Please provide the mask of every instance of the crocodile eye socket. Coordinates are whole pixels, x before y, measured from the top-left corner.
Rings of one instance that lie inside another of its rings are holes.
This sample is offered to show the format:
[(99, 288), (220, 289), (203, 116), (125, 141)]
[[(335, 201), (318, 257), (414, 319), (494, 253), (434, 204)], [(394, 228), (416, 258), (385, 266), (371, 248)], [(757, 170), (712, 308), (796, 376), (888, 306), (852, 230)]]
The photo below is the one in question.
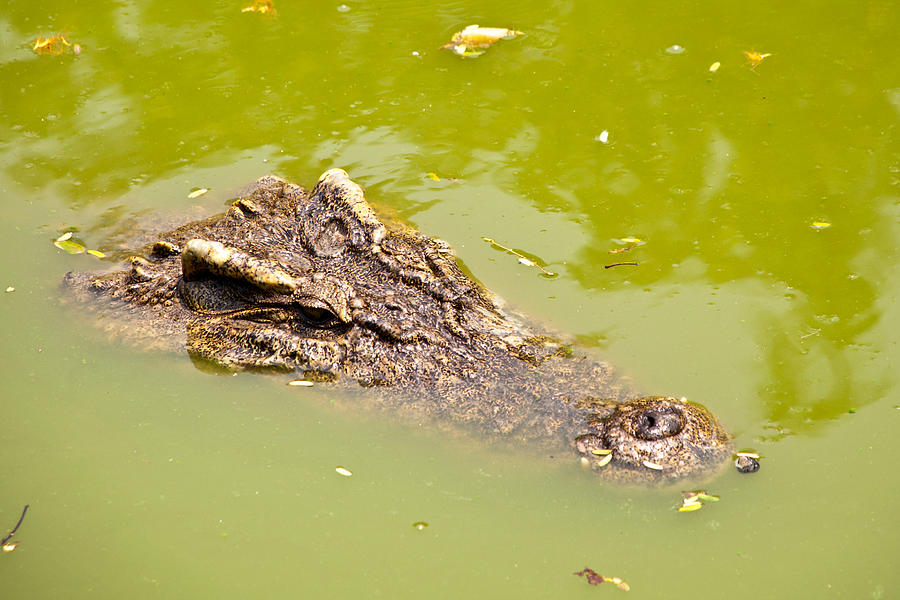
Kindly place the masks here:
[(310, 305), (298, 305), (297, 312), (304, 324), (312, 327), (324, 329), (337, 326), (340, 322), (336, 315), (326, 308), (320, 306)]

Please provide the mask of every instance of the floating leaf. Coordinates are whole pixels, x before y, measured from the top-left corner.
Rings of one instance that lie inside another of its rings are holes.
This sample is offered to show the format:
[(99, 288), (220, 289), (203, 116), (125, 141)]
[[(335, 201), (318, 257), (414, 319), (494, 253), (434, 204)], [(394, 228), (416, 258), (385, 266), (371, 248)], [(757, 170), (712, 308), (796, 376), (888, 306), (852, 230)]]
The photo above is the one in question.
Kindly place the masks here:
[(609, 132), (608, 130), (604, 130), (594, 139), (604, 144), (607, 144), (609, 140)]
[(589, 567), (585, 567), (582, 571), (573, 573), (576, 576), (584, 576), (590, 585), (598, 585), (604, 582), (614, 583), (621, 591), (630, 591), (630, 586), (625, 581), (618, 577), (604, 577)]
[(591, 453), (595, 455), (602, 456), (610, 455), (613, 451), (610, 449), (593, 449), (595, 450), (591, 450)]
[(682, 491), (682, 506), (678, 508), (678, 512), (692, 512), (702, 508), (702, 503), (707, 501), (714, 502), (719, 501), (719, 497), (708, 493), (706, 490), (698, 490), (694, 491)]
[(75, 241), (71, 240), (73, 233), (69, 231), (60, 236), (53, 242), (55, 246), (71, 254), (80, 254), (85, 252), (85, 247), (81, 244)]
[(299, 379), (297, 380), (288, 381), (287, 385), (291, 386), (304, 387), (310, 387), (314, 385), (314, 382), (303, 379)]
[(435, 173), (431, 172), (426, 173), (426, 178), (430, 179), (434, 181), (448, 181), (456, 183), (460, 180), (454, 177), (448, 177), (442, 178)]
[(103, 258), (107, 255), (101, 251), (97, 250), (87, 250), (86, 252), (89, 254), (98, 258)]
[(757, 459), (761, 458), (759, 454), (755, 452), (746, 451), (736, 452), (735, 456), (740, 457), (748, 457), (756, 459)]
[(647, 460), (642, 460), (642, 462), (643, 466), (649, 469), (656, 470), (662, 471), (665, 468), (661, 465), (657, 464)]
[(709, 72), (714, 73), (716, 73), (719, 69), (721, 65), (720, 61), (715, 61), (717, 62), (712, 63), (709, 68)]
[(679, 55), (685, 53), (685, 48), (679, 44), (675, 44), (666, 48), (665, 51), (668, 54), (675, 55)]
[(620, 248), (609, 249), (608, 253), (613, 254), (618, 254), (630, 251), (632, 249), (636, 246), (634, 245), (631, 245)]
[(642, 239), (634, 237), (625, 237), (618, 240), (612, 240), (615, 242), (623, 244), (627, 244), (642, 245), (646, 243)]
[(766, 58), (773, 55), (770, 53), (762, 53), (754, 51), (743, 51), (749, 62), (751, 66), (751, 70), (755, 71), (756, 67)]
[(510, 29), (485, 27), (481, 27), (477, 25), (470, 25), (454, 34), (449, 44), (444, 45), (440, 49), (449, 49), (459, 56), (468, 57), (474, 57), (483, 54), (485, 50), (498, 41), (506, 39), (511, 39), (522, 34), (522, 32)]
[(335, 471), (339, 474), (343, 476), (348, 477), (352, 476), (352, 472), (349, 470), (341, 466), (335, 467)]
[(412, 524), (413, 527), (418, 530), (424, 530), (427, 526), (428, 528), (428, 523), (426, 522), (420, 521)]
[(613, 457), (612, 454), (608, 454), (602, 457), (596, 464), (597, 467), (603, 467), (610, 463)]
[(15, 291), (15, 287), (11, 286), (10, 286), (6, 288), (5, 292), (7, 293), (11, 293)]
[(250, 12), (255, 12), (261, 14), (271, 14), (273, 15), (277, 12), (274, 8), (272, 0), (255, 0), (252, 4), (241, 9), (241, 13)]
[(630, 590), (630, 587), (625, 581), (618, 577), (613, 577), (609, 578), (603, 578), (608, 582), (615, 584), (619, 589), (626, 592)]
[[(32, 50), (39, 55), (45, 54), (54, 55), (59, 55), (66, 51), (71, 45), (62, 34), (59, 34), (48, 37), (38, 37), (33, 41)], [(80, 45), (79, 50), (80, 53)]]
[(192, 188), (192, 191), (188, 194), (187, 199), (193, 199), (199, 197), (209, 192), (211, 188)]
[(4, 553), (8, 553), (14, 551), (18, 545), (19, 542), (10, 542), (3, 544), (0, 548), (0, 549)]
[(831, 222), (819, 221), (815, 221), (810, 224), (813, 229), (820, 230), (828, 228), (831, 226)]

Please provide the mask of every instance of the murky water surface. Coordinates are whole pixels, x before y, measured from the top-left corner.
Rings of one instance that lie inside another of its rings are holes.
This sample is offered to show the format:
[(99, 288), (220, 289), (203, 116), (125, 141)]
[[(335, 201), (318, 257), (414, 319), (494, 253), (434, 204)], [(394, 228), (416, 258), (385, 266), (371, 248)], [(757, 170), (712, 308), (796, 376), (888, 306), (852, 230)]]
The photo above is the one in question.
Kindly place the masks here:
[[(11, 2), (0, 13), (0, 289), (2, 357), (0, 364), (0, 535), (31, 505), (14, 552), (0, 555), (0, 583), (10, 598), (217, 597), (555, 598), (621, 594), (608, 583), (596, 590), (571, 574), (585, 567), (628, 581), (632, 598), (890, 598), (900, 593), (896, 568), (900, 405), (898, 382), (900, 191), (898, 9), (889, 1), (723, 4), (524, 2), (512, 13), (500, 2), (276, 2), (277, 16), (241, 13), (242, 2)], [(328, 391), (287, 388), (284, 377), (207, 375), (185, 357), (147, 354), (106, 341), (58, 303), (63, 273), (103, 266), (93, 256), (65, 254), (51, 242), (71, 226), (86, 246), (114, 253), (138, 230), (218, 212), (242, 186), (269, 171), (310, 186), (325, 168), (347, 168), (380, 210), (450, 242), (469, 271), (521, 310), (576, 338), (588, 351), (616, 363), (651, 392), (686, 396), (709, 406), (734, 432), (739, 446), (761, 452), (763, 470), (749, 477), (730, 470), (708, 485), (722, 500), (695, 513), (678, 514), (679, 493), (604, 488), (567, 458), (497, 450), (337, 409)], [(517, 28), (527, 34), (467, 61), (437, 48), (470, 23)], [(39, 57), (30, 50), (36, 36), (62, 32), (82, 53)], [(559, 276), (550, 280), (483, 242), (482, 235), (544, 261)], [(646, 242), (627, 253), (609, 254), (627, 236)], [(772, 54), (753, 68), (743, 51)], [(197, 187), (212, 188), (205, 197), (186, 198)], [(640, 265), (603, 268), (620, 260)]]

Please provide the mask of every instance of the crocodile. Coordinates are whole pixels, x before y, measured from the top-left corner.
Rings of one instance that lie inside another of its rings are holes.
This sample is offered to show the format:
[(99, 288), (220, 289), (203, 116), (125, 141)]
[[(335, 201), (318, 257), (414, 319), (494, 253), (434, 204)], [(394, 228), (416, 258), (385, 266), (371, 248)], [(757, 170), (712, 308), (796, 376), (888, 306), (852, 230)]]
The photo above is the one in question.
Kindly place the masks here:
[(297, 373), (300, 381), (343, 385), (406, 421), (431, 423), (539, 447), (563, 449), (606, 481), (628, 484), (667, 484), (710, 477), (731, 457), (731, 438), (707, 408), (680, 397), (642, 396), (607, 363), (582, 356), (558, 338), (533, 327), (462, 271), (449, 244), (399, 223), (384, 224), (367, 201), (362, 188), (340, 169), (326, 171), (311, 191), (272, 175), (260, 178), (222, 214), (162, 233), (109, 272), (66, 274), (63, 295), (96, 313), (98, 325), (143, 347), (186, 351), (196, 363), (232, 370), (277, 370)]

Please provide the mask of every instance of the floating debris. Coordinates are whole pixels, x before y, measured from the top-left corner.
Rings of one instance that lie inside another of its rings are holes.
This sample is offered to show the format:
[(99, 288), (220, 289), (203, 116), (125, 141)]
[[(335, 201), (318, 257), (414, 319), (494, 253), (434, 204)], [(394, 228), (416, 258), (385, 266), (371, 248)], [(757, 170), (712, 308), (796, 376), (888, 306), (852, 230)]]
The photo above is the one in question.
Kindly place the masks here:
[(682, 505), (678, 508), (678, 512), (692, 512), (699, 510), (703, 507), (703, 502), (717, 502), (720, 498), (717, 496), (710, 494), (705, 490), (698, 490), (694, 491), (682, 491)]
[(709, 68), (708, 71), (711, 73), (716, 73), (719, 69), (721, 67), (721, 63), (719, 61), (715, 61), (717, 62), (712, 63)]
[(607, 253), (614, 254), (618, 254), (630, 251), (631, 250), (636, 246), (634, 245), (630, 245), (622, 248), (618, 248), (610, 249)]
[(685, 53), (686, 49), (678, 44), (675, 44), (665, 49), (665, 53), (672, 55), (679, 55)]
[(625, 581), (618, 577), (604, 577), (589, 567), (585, 567), (582, 571), (573, 573), (573, 575), (585, 577), (589, 585), (598, 585), (604, 582), (614, 583), (619, 589), (626, 592), (630, 590), (630, 586)]
[(494, 239), (482, 236), (482, 240), (501, 250), (518, 257), (518, 262), (526, 266), (535, 267), (541, 271), (545, 275), (549, 277), (556, 277), (556, 273), (547, 270), (539, 264), (520, 253), (495, 241)]
[(647, 468), (649, 469), (661, 471), (665, 468), (663, 466), (653, 462), (646, 460), (642, 460), (642, 465)]
[(625, 237), (620, 239), (614, 238), (611, 240), (615, 243), (622, 245), (642, 246), (647, 243), (640, 238), (634, 237)]
[(609, 131), (607, 130), (603, 130), (598, 136), (594, 138), (595, 140), (600, 142), (604, 144), (608, 144), (609, 140)]
[(431, 172), (427, 172), (425, 177), (434, 181), (448, 181), (456, 183), (460, 179), (452, 177), (442, 178), (435, 173)]
[(620, 262), (604, 265), (604, 268), (607, 269), (614, 267), (621, 266), (637, 266), (640, 264), (637, 262), (633, 262), (629, 261), (631, 262)]
[(743, 51), (749, 62), (751, 66), (751, 70), (755, 71), (756, 67), (766, 58), (773, 55), (770, 53), (762, 53), (754, 51)]
[(0, 541), (0, 549), (4, 553), (8, 553), (15, 550), (19, 543), (18, 541), (10, 541), (21, 525), (27, 512), (29, 505), (25, 505), (19, 519), (13, 529), (9, 531), (8, 535)]
[[(59, 34), (46, 37), (37, 37), (34, 41), (32, 47), (33, 52), (40, 55), (59, 55), (67, 51), (72, 45), (63, 35)], [(81, 47), (76, 43), (76, 54), (80, 53)]]
[(486, 49), (501, 40), (511, 39), (524, 33), (512, 29), (485, 27), (481, 27), (477, 25), (469, 25), (462, 30), (454, 34), (450, 43), (440, 47), (442, 49), (449, 49), (459, 56), (466, 57), (477, 57), (484, 53)]
[(412, 524), (412, 527), (420, 531), (426, 529), (424, 528), (428, 527), (428, 523), (423, 521), (419, 521)]
[(348, 477), (352, 476), (352, 472), (344, 467), (340, 466), (339, 466), (335, 468), (335, 471), (339, 474), (343, 476)]
[(252, 4), (241, 9), (241, 13), (254, 12), (261, 14), (269, 14), (274, 15), (276, 12), (272, 0), (255, 0)]
[(65, 251), (71, 254), (83, 254), (86, 250), (85, 246), (77, 242), (72, 240), (73, 232), (69, 231), (56, 238), (53, 243), (56, 247)]
[(721, 499), (718, 496), (710, 494), (704, 490), (696, 491), (697, 498), (702, 501), (707, 502), (717, 502)]
[(15, 290), (16, 288), (12, 286), (8, 286), (5, 290), (6, 293), (10, 293), (15, 292)]
[(822, 221), (815, 221), (810, 224), (811, 228), (816, 230), (820, 230), (828, 228), (832, 225), (830, 222)]
[(87, 254), (89, 254), (98, 258), (104, 258), (107, 256), (102, 251), (96, 250), (86, 250)]
[[(597, 462), (595, 466), (599, 468), (605, 467), (606, 465), (610, 463), (613, 457), (611, 453), (608, 453), (602, 458)], [(596, 453), (596, 450), (591, 452)]]
[(610, 455), (613, 451), (610, 449), (594, 449), (590, 452), (595, 455), (602, 456)]
[(188, 199), (194, 199), (204, 195), (210, 191), (210, 188), (207, 188), (192, 188), (191, 192), (187, 196)]
[(314, 384), (314, 382), (303, 379), (299, 379), (297, 380), (293, 380), (286, 383), (290, 386), (301, 387), (312, 387)]

